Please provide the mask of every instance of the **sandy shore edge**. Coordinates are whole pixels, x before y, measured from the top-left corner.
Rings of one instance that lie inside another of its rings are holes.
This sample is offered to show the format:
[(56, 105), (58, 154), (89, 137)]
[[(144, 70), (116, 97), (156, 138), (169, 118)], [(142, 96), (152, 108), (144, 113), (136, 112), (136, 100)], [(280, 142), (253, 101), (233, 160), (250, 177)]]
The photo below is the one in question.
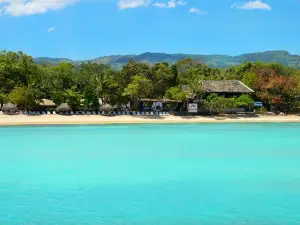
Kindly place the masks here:
[(162, 124), (197, 123), (265, 123), (272, 122), (270, 123), (293, 122), (300, 122), (300, 116), (262, 116), (249, 118), (241, 117), (233, 118), (211, 117), (203, 117), (199, 116), (195, 117), (189, 117), (171, 116), (160, 118), (149, 118), (134, 116), (117, 116), (113, 117), (99, 116), (93, 116), (95, 115), (87, 116), (83, 115), (77, 116), (46, 115), (40, 116), (34, 116), (16, 115), (18, 116), (0, 115), (0, 126), (8, 126), (43, 125), (78, 125), (117, 124)]

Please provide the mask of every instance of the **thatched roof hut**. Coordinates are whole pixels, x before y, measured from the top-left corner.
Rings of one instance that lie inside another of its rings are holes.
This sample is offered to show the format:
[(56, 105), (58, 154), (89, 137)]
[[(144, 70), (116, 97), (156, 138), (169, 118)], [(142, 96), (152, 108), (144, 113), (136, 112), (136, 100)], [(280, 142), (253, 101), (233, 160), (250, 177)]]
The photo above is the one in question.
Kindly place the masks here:
[[(254, 91), (240, 81), (236, 80), (204, 80), (203, 83), (203, 91), (206, 93), (223, 93), (242, 94), (249, 94), (254, 92)], [(183, 91), (188, 92), (189, 92), (189, 86), (187, 85), (182, 85), (181, 87)]]
[(105, 105), (100, 106), (100, 111), (106, 111), (104, 112), (114, 111), (114, 107), (108, 104), (103, 104)]
[(59, 112), (66, 112), (71, 111), (71, 108), (67, 103), (63, 103), (57, 107), (56, 110)]
[(56, 105), (52, 100), (48, 99), (41, 99), (41, 101), (39, 103), (40, 106), (47, 107), (55, 107)]
[(17, 105), (16, 104), (8, 103), (7, 104), (3, 104), (2, 108), (0, 109), (3, 111), (16, 111), (17, 109)]
[(206, 80), (204, 81), (203, 82), (203, 88), (206, 93), (238, 93), (249, 94), (255, 92), (239, 80), (222, 80), (218, 81), (212, 80)]

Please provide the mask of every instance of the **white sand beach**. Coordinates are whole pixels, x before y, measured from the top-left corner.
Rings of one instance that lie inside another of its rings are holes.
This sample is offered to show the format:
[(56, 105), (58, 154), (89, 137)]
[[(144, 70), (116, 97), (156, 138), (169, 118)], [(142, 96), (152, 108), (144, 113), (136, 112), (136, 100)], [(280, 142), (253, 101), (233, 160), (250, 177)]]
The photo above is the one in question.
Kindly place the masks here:
[(240, 117), (236, 116), (231, 118), (227, 117), (201, 117), (203, 116), (189, 117), (172, 116), (162, 117), (155, 117), (127, 116), (111, 116), (89, 115), (75, 115), (71, 116), (53, 115), (27, 116), (25, 115), (0, 115), (0, 126), (39, 125), (48, 125), (81, 124), (126, 124), (149, 123), (246, 123), (275, 122), (300, 122), (300, 116), (291, 115), (287, 116), (269, 116), (247, 117)]

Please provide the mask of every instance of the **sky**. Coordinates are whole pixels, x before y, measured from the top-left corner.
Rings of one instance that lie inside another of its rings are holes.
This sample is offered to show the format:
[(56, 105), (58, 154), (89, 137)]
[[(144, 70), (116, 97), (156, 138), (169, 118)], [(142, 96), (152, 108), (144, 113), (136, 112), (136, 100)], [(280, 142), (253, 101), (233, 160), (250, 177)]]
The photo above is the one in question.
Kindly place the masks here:
[(146, 52), (181, 53), (198, 54), (220, 54), (237, 55), (245, 53), (273, 50), (286, 50), (294, 54), (300, 54), (300, 27), (299, 22), (300, 0), (165, 0), (0, 0), (0, 50), (18, 51), (20, 50), (34, 57), (44, 56), (49, 57), (63, 57), (77, 60), (90, 59), (106, 55), (135, 54)]

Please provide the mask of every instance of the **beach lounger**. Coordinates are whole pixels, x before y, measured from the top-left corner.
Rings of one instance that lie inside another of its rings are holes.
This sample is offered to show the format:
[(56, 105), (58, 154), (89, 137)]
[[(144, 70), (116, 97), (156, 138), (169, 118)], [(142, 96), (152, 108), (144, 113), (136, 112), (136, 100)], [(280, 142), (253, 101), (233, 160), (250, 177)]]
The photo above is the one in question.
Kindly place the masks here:
[(114, 110), (113, 114), (115, 117), (117, 115), (115, 111)]
[(129, 115), (130, 115), (130, 112), (128, 110), (126, 114)]
[(103, 110), (102, 115), (105, 115), (105, 112)]
[(51, 115), (51, 112), (49, 111), (47, 111), (47, 115)]
[(166, 116), (169, 116), (170, 115), (169, 112), (166, 112)]
[(133, 110), (132, 115), (136, 115), (136, 112), (134, 111)]
[(101, 111), (98, 111), (97, 115), (101, 115)]
[(53, 115), (57, 115), (58, 114), (54, 111), (53, 110)]
[[(24, 115), (28, 115), (28, 112), (26, 111), (24, 111)], [(1, 114), (1, 113), (0, 112), (0, 114)]]
[(150, 115), (153, 116), (154, 116), (154, 114), (151, 110)]
[(82, 111), (82, 115), (85, 115), (86, 114), (85, 111)]
[(117, 114), (119, 115), (123, 115), (122, 114), (119, 110)]
[(146, 116), (149, 116), (151, 114), (148, 112), (146, 112)]
[(163, 113), (161, 112), (160, 111), (159, 116), (163, 116)]
[(42, 115), (46, 115), (46, 112), (44, 111), (42, 111)]
[(122, 115), (126, 115), (126, 114), (123, 110)]
[(94, 111), (93, 110), (92, 115), (96, 115), (96, 112)]
[(163, 112), (163, 116), (166, 116), (166, 114), (167, 113)]
[(4, 112), (0, 111), (0, 115), (3, 115), (3, 113)]
[(91, 115), (91, 112), (89, 111), (86, 112), (87, 115)]
[(155, 114), (154, 112), (155, 116), (159, 116), (159, 112), (155, 112)]
[(38, 111), (37, 110), (36, 115), (40, 115), (42, 114)]
[(79, 112), (77, 111), (74, 113), (77, 115), (79, 115)]
[(74, 115), (74, 113), (75, 112), (71, 111), (71, 115)]
[(142, 114), (144, 117), (145, 113), (146, 112), (141, 112), (141, 116)]
[(139, 112), (137, 112), (137, 115), (140, 116), (142, 114)]

